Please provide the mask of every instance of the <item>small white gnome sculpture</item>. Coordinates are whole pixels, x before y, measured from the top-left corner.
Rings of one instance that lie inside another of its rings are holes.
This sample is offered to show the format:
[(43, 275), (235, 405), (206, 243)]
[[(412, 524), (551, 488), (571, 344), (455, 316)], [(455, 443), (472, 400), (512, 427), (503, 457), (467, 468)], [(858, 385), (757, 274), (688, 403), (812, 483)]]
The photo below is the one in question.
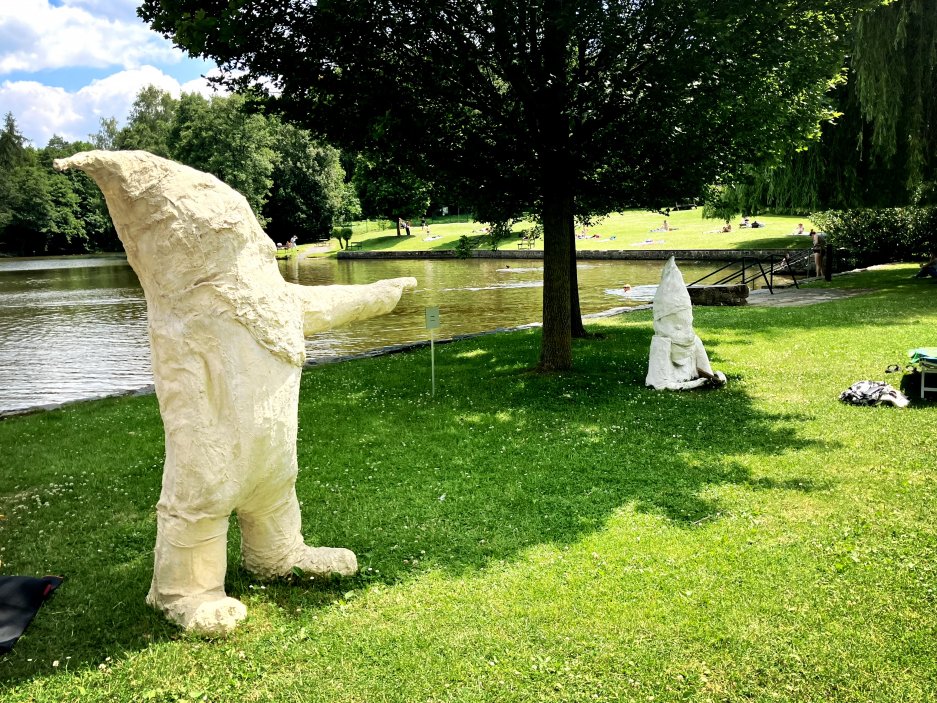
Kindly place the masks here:
[(275, 260), (275, 245), (260, 227), (244, 197), (214, 177), (145, 152), (90, 151), (54, 162), (57, 169), (79, 168), (92, 177), (103, 191), (113, 222), (146, 296), (154, 380), (165, 431), (165, 460), (161, 495), (158, 503), (154, 574), (147, 601), (184, 628), (208, 634), (225, 634), (247, 615), (245, 605), (224, 593), (229, 515), (236, 510), (241, 530), (241, 554), (245, 568), (267, 578), (290, 573), (294, 566), (312, 575), (355, 574), (357, 559), (350, 550), (306, 546), (302, 537), (300, 510), (294, 488), (297, 471), (297, 413), (301, 370), (305, 357), (304, 334), (390, 312), (406, 289), (417, 285), (414, 278), (389, 279), (368, 285), (305, 287), (284, 282)]
[(693, 330), (692, 304), (680, 271), (672, 256), (665, 264), (660, 282), (653, 301), (654, 335), (651, 342), (648, 374), (646, 378), (646, 385), (656, 389), (683, 390), (697, 388), (707, 384), (720, 386), (725, 384), (726, 378), (722, 372), (713, 372), (706, 352), (700, 339)]

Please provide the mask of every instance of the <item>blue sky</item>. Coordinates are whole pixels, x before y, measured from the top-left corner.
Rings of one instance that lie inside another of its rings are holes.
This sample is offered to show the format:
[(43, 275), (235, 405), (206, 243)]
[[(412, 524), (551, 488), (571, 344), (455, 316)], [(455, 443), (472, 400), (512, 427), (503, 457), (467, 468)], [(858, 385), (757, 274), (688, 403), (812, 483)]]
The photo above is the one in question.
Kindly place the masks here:
[(22, 133), (37, 147), (45, 146), (51, 136), (57, 134), (69, 140), (87, 139), (90, 134), (98, 131), (101, 118), (116, 117), (122, 125), (140, 88), (153, 84), (178, 96), (182, 91), (212, 94), (203, 76), (217, 71), (213, 63), (191, 59), (158, 34), (150, 30), (136, 15), (137, 0), (0, 0), (0, 116), (12, 112)]

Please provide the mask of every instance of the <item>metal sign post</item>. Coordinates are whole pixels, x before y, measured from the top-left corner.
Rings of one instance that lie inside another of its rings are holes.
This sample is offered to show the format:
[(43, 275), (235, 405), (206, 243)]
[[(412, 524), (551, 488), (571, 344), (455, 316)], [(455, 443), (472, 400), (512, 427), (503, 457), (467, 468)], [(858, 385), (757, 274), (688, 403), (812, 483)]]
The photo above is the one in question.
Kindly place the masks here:
[(431, 397), (435, 397), (435, 375), (434, 342), (434, 330), (440, 328), (439, 310), (439, 306), (425, 307), (425, 320), (426, 328), (430, 331), (431, 351)]

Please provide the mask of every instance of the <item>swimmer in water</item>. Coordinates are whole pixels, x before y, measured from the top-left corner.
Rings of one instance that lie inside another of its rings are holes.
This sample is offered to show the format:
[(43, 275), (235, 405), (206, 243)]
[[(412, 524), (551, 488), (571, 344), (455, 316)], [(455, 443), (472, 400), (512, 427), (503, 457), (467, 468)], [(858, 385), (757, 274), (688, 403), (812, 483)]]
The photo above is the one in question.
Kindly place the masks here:
[(628, 292), (632, 289), (632, 286), (629, 284), (624, 284), (623, 288), (623, 292), (627, 293)]

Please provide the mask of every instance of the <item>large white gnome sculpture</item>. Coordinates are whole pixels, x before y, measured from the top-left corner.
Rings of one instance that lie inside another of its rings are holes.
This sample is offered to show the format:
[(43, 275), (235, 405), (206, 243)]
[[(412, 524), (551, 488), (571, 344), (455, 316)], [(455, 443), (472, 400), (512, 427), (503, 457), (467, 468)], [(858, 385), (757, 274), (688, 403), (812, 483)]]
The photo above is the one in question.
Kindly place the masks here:
[(700, 339), (693, 330), (692, 304), (682, 275), (672, 256), (665, 264), (660, 282), (653, 301), (653, 324), (655, 333), (652, 339), (646, 385), (658, 389), (683, 390), (695, 388), (705, 385), (724, 385), (727, 379), (722, 372), (713, 372), (706, 352)]
[(154, 574), (147, 600), (184, 628), (210, 634), (225, 634), (247, 615), (244, 604), (225, 595), (226, 538), (230, 513), (236, 510), (242, 534), (241, 549), (244, 567), (266, 578), (289, 573), (295, 567), (313, 575), (352, 574), (358, 569), (355, 555), (349, 550), (306, 546), (302, 538), (300, 510), (294, 488), (297, 471), (297, 411), (301, 369), (305, 358), (304, 334), (390, 312), (406, 289), (417, 285), (414, 278), (389, 279), (368, 285), (305, 287), (284, 282), (275, 261), (275, 245), (260, 227), (244, 197), (214, 177), (145, 152), (90, 151), (54, 162), (57, 169), (79, 168), (92, 177), (103, 191), (113, 222), (146, 297), (155, 386), (165, 430), (165, 460), (161, 495), (158, 503)]

